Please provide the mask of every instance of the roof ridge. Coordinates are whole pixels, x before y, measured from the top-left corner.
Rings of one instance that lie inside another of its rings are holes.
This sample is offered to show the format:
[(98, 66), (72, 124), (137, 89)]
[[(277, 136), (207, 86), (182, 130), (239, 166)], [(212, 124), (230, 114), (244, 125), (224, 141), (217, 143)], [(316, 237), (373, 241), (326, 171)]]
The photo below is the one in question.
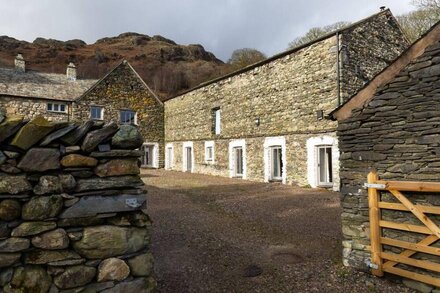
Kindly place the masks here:
[(240, 69), (236, 70), (232, 72), (210, 80), (203, 82), (198, 85), (193, 87), (165, 100), (166, 101), (173, 99), (195, 90), (231, 77), (235, 76), (266, 64), (291, 54), (300, 50), (308, 47), (314, 44), (329, 38), (333, 36), (338, 33), (354, 28), (382, 14), (390, 13), (392, 14), (391, 9), (387, 8), (346, 26), (327, 33), (322, 36), (304, 44), (295, 47), (276, 54), (266, 59), (252, 64)]

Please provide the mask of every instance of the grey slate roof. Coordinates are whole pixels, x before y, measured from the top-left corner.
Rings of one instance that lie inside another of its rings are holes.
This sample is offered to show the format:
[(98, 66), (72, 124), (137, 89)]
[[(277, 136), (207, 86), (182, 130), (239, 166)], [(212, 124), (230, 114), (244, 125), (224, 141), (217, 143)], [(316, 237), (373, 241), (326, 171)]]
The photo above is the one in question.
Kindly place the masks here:
[(23, 73), (18, 72), (14, 69), (4, 68), (0, 68), (0, 95), (4, 95), (26, 97), (68, 101), (73, 101), (79, 97), (97, 82), (97, 80), (91, 79), (87, 79), (68, 80), (65, 74), (44, 73), (32, 71), (27, 71)]

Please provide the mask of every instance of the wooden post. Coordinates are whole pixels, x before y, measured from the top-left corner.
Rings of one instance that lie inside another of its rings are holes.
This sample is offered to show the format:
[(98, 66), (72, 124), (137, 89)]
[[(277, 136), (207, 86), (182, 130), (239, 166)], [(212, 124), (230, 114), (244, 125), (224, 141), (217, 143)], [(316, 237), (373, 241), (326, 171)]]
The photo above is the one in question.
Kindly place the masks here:
[[(381, 234), (381, 229), (379, 225), (380, 217), (380, 211), (379, 206), (380, 196), (378, 190), (374, 188), (368, 188), (369, 213), (370, 223), (370, 237), (371, 245), (372, 263), (378, 266), (378, 269), (372, 269), (372, 274), (381, 278), (384, 274), (382, 270), (382, 257), (381, 259), (382, 246), (380, 242)], [(379, 178), (378, 177), (377, 172), (373, 171), (368, 174), (368, 183), (373, 184), (377, 182)]]

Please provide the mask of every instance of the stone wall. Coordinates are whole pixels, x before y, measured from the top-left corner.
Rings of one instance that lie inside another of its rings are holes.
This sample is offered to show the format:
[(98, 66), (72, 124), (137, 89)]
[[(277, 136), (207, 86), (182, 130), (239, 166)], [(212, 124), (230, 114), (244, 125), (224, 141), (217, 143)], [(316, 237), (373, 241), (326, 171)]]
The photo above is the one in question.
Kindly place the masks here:
[(138, 159), (141, 153), (136, 150), (144, 140), (135, 126), (127, 125), (119, 127), (115, 124), (88, 121), (81, 124), (49, 122), (42, 117), (37, 117), (27, 123), (22, 116), (5, 116), (0, 114), (0, 284), (3, 292), (151, 292), (156, 287), (152, 274), (152, 256), (149, 250), (149, 233), (150, 219), (145, 212), (146, 199), (142, 181), (139, 176)]
[(375, 17), (367, 20), (361, 24), (352, 27), (341, 35), (341, 97), (343, 101), (354, 94), (366, 83), (371, 80), (374, 76), (398, 57), (410, 44), (402, 32), (397, 21), (388, 9)]
[(137, 112), (137, 125), (144, 138), (145, 142), (158, 143), (160, 157), (159, 166), (163, 167), (164, 127), (163, 105), (146, 86), (140, 78), (127, 62), (123, 62), (101, 80), (89, 91), (82, 97), (74, 103), (73, 116), (74, 120), (84, 121), (90, 118), (90, 106), (100, 106), (104, 108), (104, 115), (103, 120), (107, 122), (112, 121), (119, 122), (120, 118), (119, 114), (120, 110), (128, 109)]
[[(59, 101), (44, 99), (31, 98), (8, 96), (0, 95), (0, 111), (1, 111), (10, 115), (23, 115), (25, 118), (30, 119), (43, 115), (47, 119), (51, 121), (66, 121), (71, 119), (71, 102), (67, 101)], [(61, 113), (51, 112), (47, 111), (47, 103), (63, 103), (67, 105), (68, 111), (67, 113)]]
[[(387, 180), (440, 181), (440, 97), (439, 93), (440, 83), (440, 41), (426, 49), (425, 53), (410, 64), (403, 70), (388, 84), (378, 89), (373, 98), (361, 109), (354, 110), (350, 118), (340, 121), (338, 132), (341, 154), (341, 186), (343, 211), (342, 218), (344, 241), (344, 264), (363, 269), (367, 268), (365, 263), (370, 257), (368, 246), (370, 242), (367, 192), (363, 187), (369, 170), (376, 169), (380, 178)], [(412, 202), (427, 205), (439, 205), (440, 194), (406, 194)], [(398, 222), (416, 224), (421, 223), (409, 213), (401, 212), (384, 211), (382, 217)], [(383, 229), (384, 236), (413, 242), (421, 240), (420, 235)], [(392, 200), (392, 196), (382, 192), (382, 198), (388, 201)], [(432, 259), (431, 255), (419, 254), (417, 257)], [(431, 215), (435, 222), (440, 223), (439, 218)], [(390, 246), (384, 249), (391, 250)]]

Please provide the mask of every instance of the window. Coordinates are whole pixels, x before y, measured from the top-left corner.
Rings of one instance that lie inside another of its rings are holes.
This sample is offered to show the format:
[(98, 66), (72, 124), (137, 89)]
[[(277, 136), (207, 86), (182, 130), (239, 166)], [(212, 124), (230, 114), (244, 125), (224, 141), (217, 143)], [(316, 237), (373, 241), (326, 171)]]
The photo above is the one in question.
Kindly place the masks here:
[(103, 108), (99, 106), (91, 106), (90, 111), (90, 118), (96, 120), (103, 120)]
[(62, 113), (66, 113), (67, 111), (67, 106), (66, 104), (58, 103), (47, 103), (47, 111), (52, 112)]
[(123, 124), (137, 124), (136, 113), (136, 112), (129, 110), (121, 110), (120, 113), (120, 123)]
[(221, 111), (219, 107), (212, 109), (212, 119), (213, 123), (212, 126), (212, 130), (213, 134), (218, 135), (220, 134), (221, 130)]
[(206, 141), (205, 144), (205, 163), (209, 164), (213, 164), (214, 162), (214, 141)]

